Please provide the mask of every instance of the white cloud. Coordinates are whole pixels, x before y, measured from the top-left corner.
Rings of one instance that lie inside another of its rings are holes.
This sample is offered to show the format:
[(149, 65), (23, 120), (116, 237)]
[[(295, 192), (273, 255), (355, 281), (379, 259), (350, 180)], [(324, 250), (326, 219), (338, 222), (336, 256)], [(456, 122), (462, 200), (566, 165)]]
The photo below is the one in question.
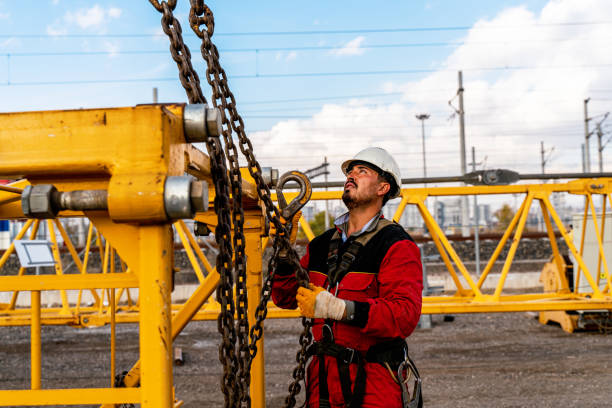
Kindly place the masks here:
[(120, 48), (119, 44), (115, 42), (108, 41), (104, 41), (102, 45), (103, 45), (104, 50), (109, 53), (109, 57), (116, 57)]
[(275, 55), (275, 60), (278, 61), (283, 61), (287, 62), (295, 60), (299, 54), (295, 51), (291, 51), (286, 53), (284, 52), (277, 52)]
[(85, 8), (74, 11), (69, 11), (60, 19), (56, 21), (51, 25), (47, 26), (47, 34), (54, 35), (64, 34), (68, 31), (66, 26), (76, 26), (83, 30), (94, 30), (101, 32), (105, 30), (110, 20), (119, 18), (122, 13), (121, 9), (114, 7), (104, 8), (97, 4), (89, 8)]
[(3, 49), (11, 47), (17, 47), (17, 46), (22, 43), (18, 39), (14, 37), (11, 37), (7, 39), (0, 42), (0, 49)]
[[(420, 177), (422, 173), (421, 148), (421, 127), (414, 114), (428, 112), (432, 117), (425, 122), (428, 175), (455, 175), (460, 174), (458, 122), (446, 120), (452, 112), (447, 103), (455, 94), (457, 87), (457, 69), (463, 69), (465, 95), (467, 157), (470, 162), (470, 147), (475, 145), (478, 162), (486, 155), (488, 168), (508, 168), (521, 172), (536, 173), (540, 171), (540, 141), (544, 141), (545, 148), (556, 147), (546, 172), (581, 172), (580, 144), (584, 143), (583, 100), (588, 96), (594, 97), (589, 106), (591, 117), (612, 109), (601, 92), (612, 88), (612, 79), (610, 75), (612, 27), (608, 24), (570, 25), (563, 23), (612, 20), (612, 8), (607, 0), (551, 0), (540, 12), (534, 13), (523, 7), (505, 9), (492, 18), (479, 20), (465, 35), (464, 44), (458, 47), (444, 60), (440, 69), (418, 80), (402, 83), (384, 81), (380, 86), (386, 92), (404, 92), (401, 101), (391, 104), (362, 99), (343, 104), (326, 105), (309, 119), (283, 120), (268, 130), (251, 134), (263, 165), (278, 167), (282, 172), (291, 168), (305, 169), (319, 165), (325, 155), (331, 160), (332, 180), (340, 178), (339, 166), (342, 160), (369, 145), (377, 145), (389, 149), (399, 160), (403, 177)], [(591, 170), (597, 170), (596, 140), (591, 138)], [(612, 148), (608, 146), (604, 153), (604, 170), (611, 171)], [(360, 51), (363, 40), (358, 37), (342, 48)], [(488, 67), (525, 67), (521, 69), (481, 70)]]
[(365, 36), (358, 36), (341, 47), (330, 51), (330, 54), (337, 56), (349, 56), (362, 55), (365, 50), (361, 46), (365, 40)]
[(112, 18), (118, 18), (121, 16), (122, 12), (122, 10), (118, 8), (112, 7), (108, 10), (108, 16)]
[(52, 0), (52, 4), (54, 5), (58, 5), (59, 4), (59, 0)]
[(58, 25), (48, 25), (46, 28), (46, 33), (51, 36), (54, 36), (63, 35), (67, 34), (67, 30), (64, 26)]
[(8, 20), (10, 17), (10, 13), (6, 13), (0, 12), (0, 20)]

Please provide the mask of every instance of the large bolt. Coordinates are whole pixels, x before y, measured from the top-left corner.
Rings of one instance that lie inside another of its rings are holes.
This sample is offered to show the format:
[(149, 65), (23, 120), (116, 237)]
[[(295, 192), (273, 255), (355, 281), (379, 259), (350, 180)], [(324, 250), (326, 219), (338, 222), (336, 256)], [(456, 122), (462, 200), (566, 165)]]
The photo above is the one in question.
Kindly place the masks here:
[(190, 196), (190, 201), (193, 213), (202, 212), (206, 212), (208, 209), (209, 198), (208, 189), (208, 183), (204, 181), (193, 180), (191, 183)]
[(108, 205), (107, 201), (108, 193), (106, 190), (81, 190), (66, 192), (59, 192), (54, 185), (46, 184), (26, 186), (21, 196), (23, 213), (28, 217), (33, 218), (44, 219), (55, 218), (60, 210), (66, 210), (83, 211), (92, 210), (108, 210)]
[(264, 181), (265, 184), (269, 186), (274, 186), (278, 183), (279, 177), (279, 173), (278, 169), (275, 169), (271, 167), (262, 167), (261, 169), (262, 177)]
[(55, 218), (60, 209), (58, 205), (58, 192), (54, 185), (46, 184), (44, 185), (29, 185), (25, 187), (22, 193), (21, 198), (22, 209), (25, 216), (32, 218), (45, 219)]
[(183, 117), (184, 133), (186, 141), (190, 143), (201, 142), (205, 142), (208, 137), (219, 137), (222, 133), (222, 123), (221, 114), (219, 110), (215, 108), (210, 108), (205, 104), (192, 104), (185, 106), (183, 113)]
[(193, 218), (196, 212), (204, 212), (208, 210), (208, 184), (204, 181), (195, 180), (189, 176), (168, 176), (165, 181), (164, 198), (165, 211), (170, 220)]

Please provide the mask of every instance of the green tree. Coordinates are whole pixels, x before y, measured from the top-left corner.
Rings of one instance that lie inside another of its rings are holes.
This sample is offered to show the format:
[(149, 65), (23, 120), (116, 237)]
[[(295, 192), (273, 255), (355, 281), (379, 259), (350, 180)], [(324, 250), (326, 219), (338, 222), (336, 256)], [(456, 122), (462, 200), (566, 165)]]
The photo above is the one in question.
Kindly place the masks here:
[[(312, 230), (315, 236), (319, 235), (325, 231), (325, 213), (326, 212), (322, 211), (317, 213), (309, 223)], [(332, 226), (333, 224), (333, 217), (330, 215), (328, 215), (329, 221), (329, 225)]]
[(496, 228), (498, 230), (506, 230), (511, 222), (515, 214), (515, 211), (508, 204), (504, 204), (504, 205), (493, 213), (493, 216), (497, 219)]

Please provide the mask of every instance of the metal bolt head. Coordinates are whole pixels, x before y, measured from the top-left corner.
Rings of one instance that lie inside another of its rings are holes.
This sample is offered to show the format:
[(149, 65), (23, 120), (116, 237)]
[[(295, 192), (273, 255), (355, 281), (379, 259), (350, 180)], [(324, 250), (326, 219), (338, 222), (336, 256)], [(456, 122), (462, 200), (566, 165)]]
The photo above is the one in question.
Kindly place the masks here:
[(222, 133), (222, 120), (220, 111), (216, 108), (206, 108), (206, 129), (208, 137), (219, 137)]
[(164, 189), (164, 203), (165, 209), (168, 219), (172, 220), (192, 218), (193, 214), (190, 201), (190, 194), (192, 177), (188, 176), (168, 176), (166, 179)]
[(206, 212), (208, 209), (209, 196), (208, 191), (208, 182), (204, 181), (193, 180), (191, 183), (190, 195), (191, 207), (193, 212)]
[(197, 221), (194, 224), (194, 235), (199, 236), (206, 236), (210, 235), (211, 231), (208, 226), (207, 224)]
[(266, 185), (270, 186), (274, 186), (278, 183), (279, 177), (279, 173), (278, 169), (275, 169), (271, 167), (262, 167), (262, 176), (264, 181)]
[(22, 203), (22, 208), (24, 215), (31, 218), (46, 219), (55, 218), (59, 211), (59, 207), (56, 203), (59, 194), (55, 186), (48, 184), (43, 184), (41, 185), (35, 185), (26, 187), (23, 192), (21, 197)]
[(208, 137), (219, 137), (222, 133), (222, 120), (220, 111), (216, 108), (210, 108), (205, 104), (190, 104), (185, 106), (183, 113), (183, 123), (185, 139), (188, 143), (205, 142)]

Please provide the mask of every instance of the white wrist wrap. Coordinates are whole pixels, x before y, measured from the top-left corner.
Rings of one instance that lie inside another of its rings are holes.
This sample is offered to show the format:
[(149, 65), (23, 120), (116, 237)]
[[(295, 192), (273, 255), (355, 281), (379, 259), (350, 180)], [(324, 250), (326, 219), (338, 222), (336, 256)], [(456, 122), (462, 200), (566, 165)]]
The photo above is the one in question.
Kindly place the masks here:
[(341, 320), (344, 314), (345, 309), (346, 305), (345, 301), (334, 296), (330, 292), (326, 291), (322, 291), (317, 295), (315, 300), (314, 317), (317, 318), (330, 318), (336, 320)]

